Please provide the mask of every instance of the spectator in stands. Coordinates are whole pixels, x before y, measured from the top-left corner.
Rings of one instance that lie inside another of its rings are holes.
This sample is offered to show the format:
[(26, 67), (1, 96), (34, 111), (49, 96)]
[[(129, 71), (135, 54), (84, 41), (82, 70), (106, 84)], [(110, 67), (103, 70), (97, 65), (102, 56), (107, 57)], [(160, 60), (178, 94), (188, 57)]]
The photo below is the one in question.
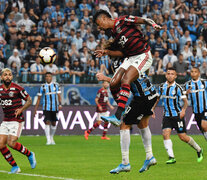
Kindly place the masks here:
[(203, 47), (202, 50), (202, 57), (200, 59), (201, 64), (203, 64), (205, 61), (207, 64), (207, 48)]
[(192, 19), (190, 19), (190, 22), (188, 26), (187, 25), (187, 29), (190, 33), (190, 36), (192, 40), (193, 44), (196, 40), (198, 35), (197, 33), (197, 29), (198, 25), (194, 25), (194, 20)]
[(203, 28), (201, 29), (201, 33), (204, 38), (206, 45), (207, 43), (207, 20), (204, 20), (203, 23)]
[(24, 24), (25, 26), (25, 30), (28, 32), (32, 31), (31, 30), (32, 25), (36, 25), (35, 24), (32, 20), (30, 20), (27, 13), (24, 13), (23, 16), (24, 18), (21, 20), (17, 22), (17, 26), (18, 28), (22, 25)]
[(40, 65), (40, 58), (37, 56), (35, 59), (35, 63), (34, 63), (30, 66), (31, 76), (32, 83), (42, 83), (43, 81), (43, 74), (45, 73), (44, 71), (44, 67), (41, 63)]
[(56, 40), (55, 35), (51, 33), (51, 31), (49, 27), (46, 28), (46, 33), (43, 37), (43, 39), (42, 46), (45, 47), (43, 46), (48, 46), (49, 43), (54, 43)]
[(86, 40), (86, 36), (87, 30), (85, 28), (85, 24), (83, 23), (80, 24), (80, 29), (79, 30), (81, 34), (81, 38), (84, 40)]
[(16, 61), (12, 61), (10, 66), (8, 67), (11, 69), (13, 77), (13, 82), (17, 82), (18, 78), (19, 72)]
[(32, 21), (36, 24), (37, 24), (39, 20), (39, 16), (36, 14), (35, 13), (33, 8), (30, 8), (28, 14), (28, 15), (31, 20)]
[(76, 45), (77, 44), (73, 43), (72, 42), (71, 47), (68, 52), (71, 59), (72, 64), (73, 62), (73, 61), (78, 59), (80, 56), (79, 52), (76, 47)]
[(93, 35), (90, 35), (89, 39), (87, 41), (87, 45), (88, 49), (92, 50), (93, 51), (94, 51), (97, 45), (97, 41), (96, 43), (95, 39)]
[(89, 64), (89, 60), (92, 58), (91, 55), (88, 50), (87, 46), (84, 46), (83, 48), (83, 52), (80, 53), (80, 61), (83, 66), (85, 72), (87, 69), (87, 65)]
[(173, 64), (173, 68), (174, 67), (177, 73), (178, 77), (178, 79), (182, 81), (182, 83), (185, 83), (186, 79), (187, 81), (186, 76), (188, 74), (186, 74), (188, 67), (187, 63), (184, 61), (184, 59), (183, 54), (180, 54), (177, 62), (176, 60)]
[(21, 67), (19, 72), (20, 82), (23, 83), (29, 83), (30, 81), (29, 82), (30, 78), (30, 72), (29, 63), (28, 62), (24, 62), (23, 65), (23, 67)]
[(74, 44), (75, 42), (78, 52), (82, 47), (83, 39), (81, 38), (81, 34), (80, 30), (77, 30), (76, 32), (76, 36), (73, 41)]
[(186, 12), (184, 14), (184, 19), (183, 17), (180, 21), (180, 26), (182, 27), (183, 31), (186, 31), (187, 30), (187, 26), (188, 26), (190, 21), (189, 14), (190, 13)]
[(96, 76), (96, 75), (99, 71), (99, 68), (96, 66), (95, 61), (96, 60), (91, 59), (87, 70), (87, 83), (97, 83), (98, 82)]
[(56, 9), (53, 5), (52, 7), (52, 3), (51, 0), (48, 0), (47, 3), (47, 7), (45, 8), (43, 12), (44, 14), (47, 13), (50, 15), (54, 12), (55, 12)]
[(60, 10), (60, 5), (56, 5), (55, 11), (53, 13), (52, 11), (51, 18), (51, 19), (56, 21), (57, 23), (58, 17), (59, 16), (60, 16), (62, 21), (64, 21), (65, 18), (64, 15)]
[(110, 9), (110, 13), (113, 19), (116, 19), (118, 16), (118, 12), (117, 14), (116, 9), (114, 5), (111, 5)]
[(36, 25), (34, 25), (36, 24), (32, 25), (32, 27), (31, 31), (28, 36), (28, 42), (30, 47), (33, 46), (35, 41), (40, 41), (41, 43), (42, 39), (42, 36), (38, 33)]
[(31, 47), (29, 51), (29, 53), (27, 56), (26, 54), (25, 61), (27, 61), (29, 64), (30, 65), (34, 63), (35, 63), (36, 55), (37, 57), (36, 50), (34, 47)]
[(52, 79), (53, 82), (57, 82), (58, 77), (57, 79), (57, 77), (59, 73), (59, 71), (57, 65), (54, 63), (49, 64), (45, 65), (44, 69), (44, 73), (48, 72), (52, 73), (53, 76)]
[(8, 62), (7, 60), (7, 65), (10, 69), (13, 62), (17, 63), (16, 64), (17, 71), (18, 73), (21, 67), (21, 60), (19, 56), (19, 53), (17, 49), (14, 49), (13, 51), (13, 55), (9, 57)]
[(163, 75), (164, 73), (162, 62), (162, 59), (161, 59), (158, 51), (155, 51), (153, 59), (153, 64), (152, 65), (154, 69), (153, 70), (154, 73), (158, 75)]
[(166, 69), (167, 64), (170, 63), (173, 65), (173, 63), (177, 61), (177, 57), (173, 54), (173, 51), (170, 47), (168, 50), (168, 54), (165, 55), (163, 59), (163, 67)]
[(201, 64), (203, 65), (199, 67), (200, 72), (201, 76), (201, 78), (202, 78), (206, 79), (207, 77), (207, 62), (205, 61)]
[[(198, 67), (202, 64), (201, 63), (200, 59), (197, 55), (197, 50), (198, 49), (194, 48), (193, 47), (192, 56), (188, 57), (188, 62), (190, 66), (192, 61), (194, 63), (195, 61), (195, 66)], [(194, 68), (194, 65), (193, 66)]]
[(22, 40), (18, 46), (19, 56), (22, 61), (26, 59), (25, 58), (28, 52), (27, 51), (26, 46), (25, 48), (25, 44)]
[(66, 22), (63, 26), (63, 32), (67, 34), (68, 35), (69, 35), (72, 28), (74, 29), (76, 28), (71, 25), (71, 20), (69, 19), (68, 18)]
[(166, 52), (167, 48), (167, 44), (163, 42), (162, 38), (158, 36), (157, 39), (157, 40), (154, 46), (154, 50), (159, 52), (160, 56), (160, 58), (164, 58), (163, 57)]
[(99, 9), (102, 9), (108, 12), (109, 12), (109, 9), (107, 5), (106, 4), (105, 0), (100, 0), (99, 3)]
[(189, 57), (192, 56), (192, 53), (188, 45), (185, 45), (183, 51), (181, 51), (181, 53), (183, 56), (185, 62), (187, 62)]
[(180, 39), (179, 42), (180, 48), (180, 52), (183, 51), (183, 48), (186, 44), (186, 42), (190, 41), (192, 45), (192, 40), (190, 36), (190, 33), (187, 29), (184, 34)]
[(203, 42), (201, 41), (200, 41), (196, 44), (198, 45), (195, 45), (196, 50), (197, 48), (197, 55), (199, 58), (200, 60), (202, 56), (202, 52), (203, 48), (206, 48), (203, 46)]
[(66, 83), (71, 83), (71, 76), (72, 74), (70, 66), (70, 61), (68, 60), (66, 60), (63, 67), (61, 68), (60, 69), (61, 82)]
[(75, 11), (72, 11), (70, 16), (71, 24), (75, 29), (78, 29), (79, 27), (79, 21), (77, 17), (76, 16)]
[(92, 11), (92, 7), (87, 3), (87, 0), (82, 0), (82, 2), (83, 3), (79, 4), (80, 15), (80, 19), (84, 18), (83, 17), (84, 11), (86, 10), (90, 13)]
[(82, 66), (80, 65), (80, 61), (77, 59), (76, 58), (73, 62), (73, 66), (72, 64), (71, 70), (73, 77), (73, 83), (78, 84), (81, 82), (81, 78), (85, 73)]
[(6, 58), (3, 52), (3, 48), (4, 47), (0, 48), (0, 70), (4, 68), (6, 64)]
[(66, 18), (67, 19), (71, 18), (70, 17), (71, 11), (74, 10), (75, 10), (74, 4), (72, 0), (71, 0), (67, 2), (66, 5), (65, 9), (64, 10), (64, 15)]
[(171, 48), (173, 50), (174, 54), (177, 54), (178, 50), (178, 45), (179, 39), (175, 34), (174, 28), (170, 28), (168, 41), (169, 43), (168, 44), (169, 48)]

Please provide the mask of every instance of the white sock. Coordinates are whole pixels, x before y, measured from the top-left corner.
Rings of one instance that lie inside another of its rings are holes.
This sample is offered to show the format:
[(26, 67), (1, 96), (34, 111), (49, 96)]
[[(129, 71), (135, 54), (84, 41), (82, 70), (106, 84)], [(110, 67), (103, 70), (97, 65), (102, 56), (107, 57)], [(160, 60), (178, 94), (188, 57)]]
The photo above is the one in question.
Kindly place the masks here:
[(202, 151), (201, 150), (201, 147), (196, 143), (192, 137), (190, 137), (190, 139), (188, 143), (188, 144), (192, 147), (198, 152)]
[(53, 139), (53, 137), (56, 131), (56, 126), (54, 126), (50, 125), (50, 137), (52, 141)]
[(172, 149), (173, 145), (171, 139), (167, 139), (169, 140), (164, 140), (164, 144), (165, 148), (167, 151), (169, 157), (173, 157), (174, 159), (173, 147)]
[(130, 138), (130, 130), (120, 130), (120, 143), (121, 147), (122, 159), (122, 164), (127, 165), (129, 162), (129, 154)]
[(203, 134), (206, 140), (207, 140), (207, 132), (204, 132)]
[(152, 158), (153, 155), (152, 150), (151, 136), (151, 132), (149, 128), (149, 125), (148, 127), (141, 129), (140, 130), (141, 135), (144, 147), (146, 154), (146, 158), (147, 160)]
[(45, 125), (45, 133), (47, 140), (47, 142), (50, 142), (50, 125)]

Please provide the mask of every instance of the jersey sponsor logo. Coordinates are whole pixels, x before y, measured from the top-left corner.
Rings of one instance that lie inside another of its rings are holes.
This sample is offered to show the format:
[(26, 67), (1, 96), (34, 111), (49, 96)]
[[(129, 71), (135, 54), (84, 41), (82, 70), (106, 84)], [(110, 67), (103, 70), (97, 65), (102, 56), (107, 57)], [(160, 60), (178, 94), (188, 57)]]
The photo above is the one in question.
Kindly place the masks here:
[(136, 20), (132, 19), (126, 18), (124, 20), (128, 22), (134, 22)]
[(127, 92), (120, 92), (120, 95), (127, 97), (129, 97), (129, 93)]
[(192, 93), (195, 93), (204, 91), (204, 89), (200, 89), (196, 90), (191, 90)]
[(0, 88), (0, 91), (4, 90), (2, 89), (4, 88)]
[(11, 106), (12, 104), (12, 100), (8, 99), (10, 100), (0, 100), (0, 105), (5, 106)]
[(157, 92), (156, 94), (152, 95), (153, 96), (148, 96), (148, 100), (152, 100), (154, 98), (158, 96)]
[(10, 91), (8, 95), (11, 97), (15, 96), (14, 95), (14, 92), (11, 91), (11, 93)]
[(124, 48), (125, 44), (128, 40), (128, 37), (127, 39), (124, 35), (122, 36), (121, 37), (118, 43), (119, 44), (123, 47), (121, 48)]
[(45, 93), (45, 95), (57, 94), (55, 93), (57, 92), (47, 92), (49, 93)]
[(15, 90), (15, 88), (13, 87), (11, 88), (9, 89), (11, 90)]
[(138, 116), (137, 119), (137, 120), (141, 120), (142, 119), (144, 115), (142, 114)]
[(170, 96), (162, 95), (161, 98), (167, 98), (172, 99), (176, 99), (176, 96)]

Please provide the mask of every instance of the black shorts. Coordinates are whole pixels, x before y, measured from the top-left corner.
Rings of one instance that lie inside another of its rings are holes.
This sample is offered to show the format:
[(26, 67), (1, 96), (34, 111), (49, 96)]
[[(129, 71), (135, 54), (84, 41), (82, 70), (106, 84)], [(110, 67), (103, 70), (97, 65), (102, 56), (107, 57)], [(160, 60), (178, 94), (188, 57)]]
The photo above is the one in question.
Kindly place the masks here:
[(138, 124), (140, 121), (144, 116), (148, 116), (153, 114), (152, 110), (151, 110), (155, 103), (157, 99), (157, 97), (154, 98), (150, 100), (146, 99), (148, 98), (136, 99), (134, 98), (126, 109), (125, 113), (123, 117), (123, 122), (127, 125)]
[(201, 124), (202, 120), (203, 120), (207, 121), (207, 112), (206, 111), (202, 113), (194, 113), (195, 115), (195, 121), (196, 121), (198, 126), (201, 132), (202, 130)]
[(176, 128), (174, 129), (178, 132), (176, 133), (186, 133), (186, 127), (184, 117), (183, 119), (179, 119), (181, 118), (177, 116), (175, 117), (163, 117), (162, 128), (163, 129), (169, 128), (171, 129)]
[(58, 121), (57, 117), (57, 113), (59, 112), (55, 111), (45, 111), (44, 109), (43, 113), (45, 117), (44, 120), (44, 122), (49, 121), (53, 122), (54, 121)]

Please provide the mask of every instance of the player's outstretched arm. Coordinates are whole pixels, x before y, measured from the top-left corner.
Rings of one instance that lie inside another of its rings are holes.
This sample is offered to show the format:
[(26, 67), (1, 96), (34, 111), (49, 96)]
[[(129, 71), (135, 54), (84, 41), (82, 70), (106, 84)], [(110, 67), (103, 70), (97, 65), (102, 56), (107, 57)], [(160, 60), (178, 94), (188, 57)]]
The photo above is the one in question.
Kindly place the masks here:
[(103, 50), (96, 50), (94, 53), (95, 56), (96, 54), (96, 57), (101, 57), (107, 55), (114, 57), (123, 57), (124, 56), (122, 52), (120, 51), (114, 51), (105, 49)]
[(151, 26), (156, 30), (158, 30), (158, 31), (162, 29), (162, 27), (155, 23), (152, 19), (139, 17), (137, 18), (136, 19), (135, 23), (138, 24), (147, 24)]
[(15, 117), (19, 116), (19, 115), (25, 110), (32, 104), (32, 100), (30, 96), (29, 97), (28, 95), (27, 100), (22, 108), (16, 109), (15, 113)]

